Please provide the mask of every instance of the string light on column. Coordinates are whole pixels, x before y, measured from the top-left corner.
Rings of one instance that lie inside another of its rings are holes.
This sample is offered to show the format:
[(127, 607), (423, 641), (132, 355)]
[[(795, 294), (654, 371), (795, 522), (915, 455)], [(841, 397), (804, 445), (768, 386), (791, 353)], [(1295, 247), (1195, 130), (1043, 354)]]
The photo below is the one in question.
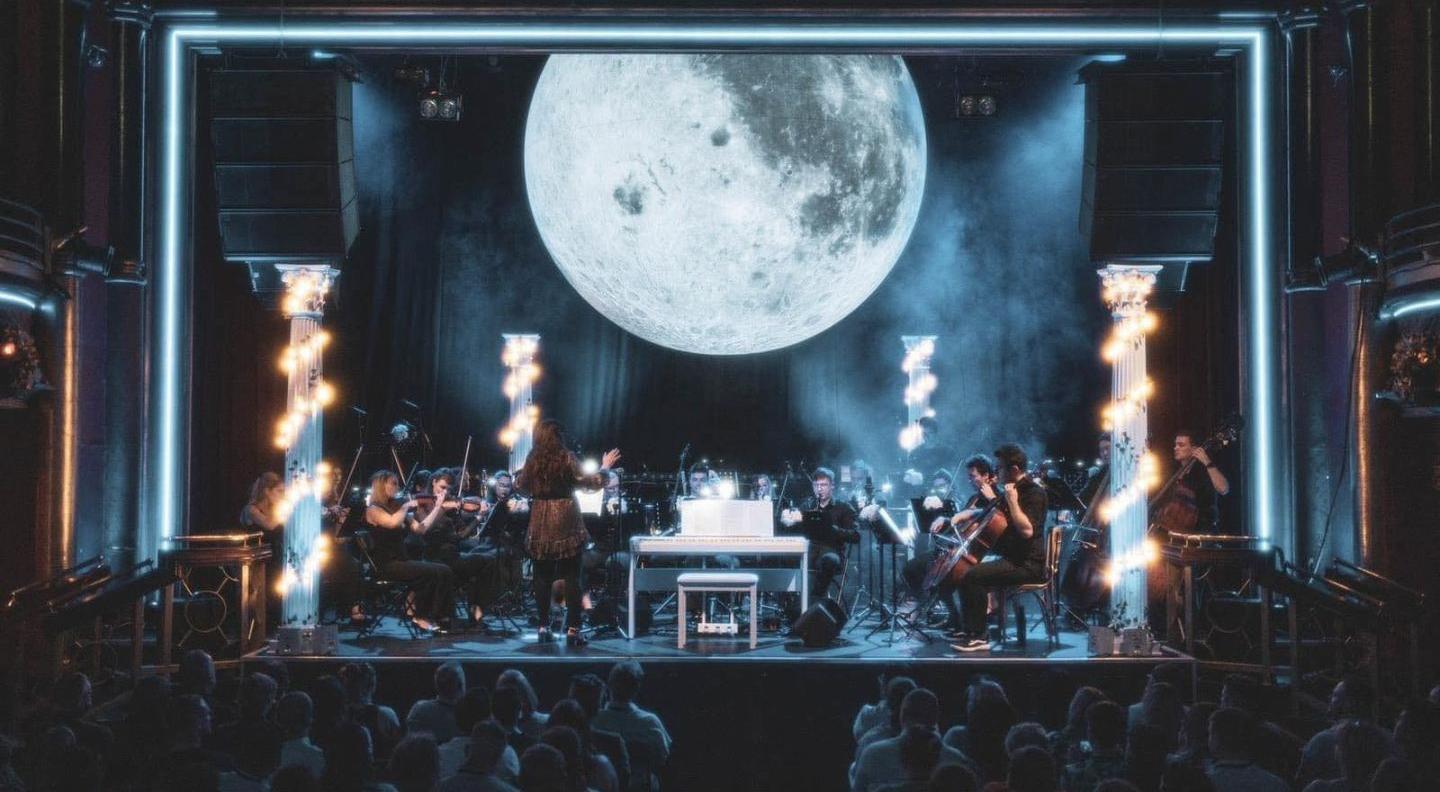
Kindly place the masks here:
[(321, 531), (323, 503), (331, 484), (331, 465), (322, 458), (322, 410), (336, 400), (336, 390), (322, 376), (323, 352), (333, 339), (320, 325), (327, 295), (339, 271), (324, 265), (276, 265), (286, 290), (281, 302), (282, 313), (290, 320), (290, 341), (279, 357), (279, 369), (288, 376), (287, 411), (276, 423), (275, 446), (286, 451), (285, 490), (280, 508), (286, 522), (281, 574), (275, 593), (283, 598), (282, 626), (318, 624), (318, 581), (320, 569), (330, 556), (330, 541)]
[(1158, 327), (1158, 318), (1146, 308), (1161, 267), (1153, 265), (1109, 265), (1098, 271), (1102, 284), (1102, 297), (1112, 314), (1112, 330), (1100, 349), (1102, 357), (1112, 365), (1111, 400), (1102, 411), (1102, 426), (1111, 433), (1109, 493), (1100, 511), (1100, 518), (1109, 524), (1111, 563), (1104, 576), (1111, 587), (1111, 626), (1126, 628), (1143, 627), (1147, 621), (1147, 569), (1159, 552), (1148, 536), (1148, 494), (1159, 482), (1159, 462), (1148, 450), (1148, 402), (1156, 389), (1146, 370), (1146, 336)]
[(930, 368), (935, 349), (936, 336), (901, 336), (906, 352), (900, 369), (909, 377), (904, 393), (904, 401), (907, 411), (907, 423), (899, 435), (899, 445), (908, 453), (923, 443), (923, 431), (919, 424), (921, 418), (932, 417), (936, 414), (930, 405), (930, 398), (938, 386), (938, 381)]
[(504, 343), (502, 361), (508, 370), (502, 386), (502, 393), (510, 401), (510, 418), (500, 432), (499, 440), (509, 451), (510, 470), (515, 470), (522, 466), (529, 452), (534, 427), (539, 420), (540, 410), (533, 402), (533, 385), (539, 379), (541, 368), (535, 360), (540, 340), (539, 334), (503, 334)]

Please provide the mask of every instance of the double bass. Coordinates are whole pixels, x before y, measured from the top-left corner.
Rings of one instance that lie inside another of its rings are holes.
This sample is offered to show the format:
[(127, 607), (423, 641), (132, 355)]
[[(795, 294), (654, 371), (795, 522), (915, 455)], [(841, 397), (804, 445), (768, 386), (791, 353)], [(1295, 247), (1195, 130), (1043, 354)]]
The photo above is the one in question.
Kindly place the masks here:
[[(1173, 534), (1194, 533), (1198, 520), (1198, 506), (1196, 493), (1183, 480), (1193, 468), (1197, 460), (1192, 455), (1151, 498), (1152, 505), (1147, 533), (1167, 538)], [(1208, 455), (1235, 442), (1242, 427), (1240, 416), (1234, 416), (1222, 424), (1221, 428), (1203, 442), (1201, 447)]]

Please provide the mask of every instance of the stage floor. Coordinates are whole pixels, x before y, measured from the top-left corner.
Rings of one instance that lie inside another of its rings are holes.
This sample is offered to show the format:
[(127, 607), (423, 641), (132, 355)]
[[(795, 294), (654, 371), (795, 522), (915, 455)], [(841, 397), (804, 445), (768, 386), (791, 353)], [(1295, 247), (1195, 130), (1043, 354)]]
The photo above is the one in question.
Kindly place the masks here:
[[(883, 665), (941, 664), (994, 665), (1135, 665), (1148, 667), (1160, 663), (1194, 663), (1193, 658), (1166, 648), (1163, 655), (1143, 657), (1089, 657), (1085, 632), (1061, 630), (1058, 646), (1049, 643), (1037, 628), (1022, 647), (1012, 641), (987, 652), (957, 653), (937, 630), (929, 643), (896, 632), (892, 642), (888, 628), (872, 632), (873, 620), (845, 631), (829, 646), (812, 649), (777, 632), (760, 632), (756, 649), (749, 649), (747, 632), (737, 638), (688, 634), (686, 648), (677, 648), (674, 624), (662, 626), (655, 632), (629, 640), (614, 633), (594, 638), (585, 648), (569, 648), (562, 641), (538, 644), (533, 627), (517, 638), (486, 634), (479, 630), (414, 639), (394, 619), (387, 619), (375, 633), (359, 638), (353, 630), (341, 629), (337, 654), (330, 656), (285, 655), (286, 660), (313, 660), (362, 659), (374, 662), (459, 659), (499, 663), (588, 663), (626, 658), (665, 663), (720, 662), (729, 663)], [(254, 657), (277, 657), (272, 648), (259, 651)]]

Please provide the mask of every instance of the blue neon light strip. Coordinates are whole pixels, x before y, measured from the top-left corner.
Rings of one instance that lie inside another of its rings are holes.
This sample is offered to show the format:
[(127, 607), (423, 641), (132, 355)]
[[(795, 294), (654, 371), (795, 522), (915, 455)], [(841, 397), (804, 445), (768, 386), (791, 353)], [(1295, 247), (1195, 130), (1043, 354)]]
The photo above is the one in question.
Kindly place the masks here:
[(176, 522), (180, 406), (180, 231), (181, 125), (185, 112), (184, 57), (189, 44), (294, 45), (406, 45), (414, 47), (493, 46), (600, 49), (746, 47), (901, 50), (918, 47), (983, 47), (989, 45), (1071, 45), (1230, 44), (1246, 47), (1250, 80), (1250, 127), (1247, 139), (1251, 167), (1248, 188), (1251, 249), (1247, 295), (1250, 337), (1249, 400), (1252, 491), (1251, 527), (1264, 545), (1272, 541), (1275, 519), (1275, 428), (1274, 339), (1279, 335), (1270, 327), (1273, 293), (1267, 183), (1269, 148), (1266, 127), (1270, 70), (1266, 30), (1253, 24), (1159, 28), (1153, 25), (1009, 24), (975, 21), (910, 24), (757, 22), (753, 24), (541, 23), (444, 24), (349, 22), (203, 24), (187, 21), (169, 30), (164, 55), (164, 143), (161, 212), (161, 259), (156, 272), (161, 304), (158, 482), (155, 514), (157, 536), (169, 537)]
[(37, 303), (33, 299), (23, 294), (4, 290), (0, 290), (0, 302), (13, 304), (21, 306), (29, 310), (35, 310)]

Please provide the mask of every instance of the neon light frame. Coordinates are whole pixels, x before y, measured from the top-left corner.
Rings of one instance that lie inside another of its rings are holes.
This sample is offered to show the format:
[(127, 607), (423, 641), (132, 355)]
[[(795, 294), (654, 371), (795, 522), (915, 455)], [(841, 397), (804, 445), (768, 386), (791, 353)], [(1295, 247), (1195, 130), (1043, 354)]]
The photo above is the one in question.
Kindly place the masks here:
[(1167, 28), (1148, 22), (1095, 24), (1072, 20), (1043, 23), (1008, 22), (994, 18), (917, 20), (894, 24), (852, 19), (840, 20), (668, 21), (421, 22), (307, 18), (307, 22), (215, 21), (188, 15), (163, 26), (160, 75), (160, 178), (157, 191), (159, 239), (155, 271), (156, 331), (150, 342), (155, 386), (149, 406), (150, 444), (147, 459), (140, 556), (170, 537), (184, 506), (180, 465), (188, 446), (189, 407), (182, 395), (182, 377), (188, 365), (179, 351), (189, 314), (180, 301), (190, 295), (180, 242), (187, 229), (180, 202), (189, 192), (182, 181), (188, 161), (181, 131), (194, 106), (187, 80), (193, 50), (223, 46), (287, 46), (404, 47), (408, 49), (513, 48), (553, 51), (675, 50), (928, 51), (948, 49), (1133, 47), (1179, 45), (1236, 47), (1245, 56), (1239, 85), (1248, 117), (1242, 118), (1243, 194), (1242, 294), (1245, 325), (1243, 399), (1249, 417), (1247, 522), (1266, 547), (1281, 527), (1288, 538), (1290, 519), (1277, 485), (1287, 460), (1281, 453), (1276, 362), (1278, 334), (1272, 324), (1278, 294), (1268, 177), (1271, 148), (1271, 31), (1264, 21), (1248, 18)]

